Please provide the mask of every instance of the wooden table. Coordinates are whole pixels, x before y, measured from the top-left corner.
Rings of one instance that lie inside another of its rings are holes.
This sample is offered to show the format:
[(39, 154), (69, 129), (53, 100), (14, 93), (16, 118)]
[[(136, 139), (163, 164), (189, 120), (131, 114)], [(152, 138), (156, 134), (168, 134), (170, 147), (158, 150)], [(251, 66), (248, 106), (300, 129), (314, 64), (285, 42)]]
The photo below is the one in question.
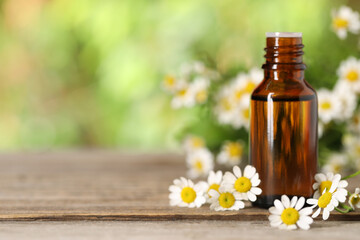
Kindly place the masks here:
[[(327, 222), (319, 220), (314, 223), (310, 231), (282, 231), (269, 227), (266, 210), (251, 207), (235, 212), (218, 212), (210, 211), (208, 205), (195, 209), (172, 207), (168, 206), (168, 187), (173, 179), (185, 175), (184, 156), (173, 154), (134, 154), (112, 151), (89, 150), (91, 151), (78, 151), (38, 153), (6, 154), (0, 155), (0, 232), (0, 239), (46, 239), (65, 236), (82, 239), (117, 238), (124, 236), (139, 239), (151, 236), (155, 239), (199, 238), (205, 236), (212, 239), (229, 239), (244, 236), (248, 239), (274, 239), (294, 237), (300, 239), (317, 236), (326, 237), (326, 239), (345, 238), (360, 234), (360, 215), (358, 211), (344, 216), (334, 211)], [(360, 178), (352, 183), (360, 183)]]

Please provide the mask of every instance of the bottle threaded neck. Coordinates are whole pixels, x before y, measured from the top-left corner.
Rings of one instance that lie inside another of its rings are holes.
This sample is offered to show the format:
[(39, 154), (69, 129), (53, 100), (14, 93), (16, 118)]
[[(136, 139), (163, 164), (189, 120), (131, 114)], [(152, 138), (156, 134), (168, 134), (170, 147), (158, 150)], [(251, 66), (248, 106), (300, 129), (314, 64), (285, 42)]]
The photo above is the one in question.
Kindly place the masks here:
[(263, 68), (272, 69), (279, 67), (283, 67), (287, 65), (296, 69), (305, 69), (305, 65), (303, 62), (302, 55), (304, 54), (301, 33), (267, 33), (266, 44), (266, 49), (265, 47), (266, 54), (263, 56), (266, 58), (266, 62), (263, 66)]

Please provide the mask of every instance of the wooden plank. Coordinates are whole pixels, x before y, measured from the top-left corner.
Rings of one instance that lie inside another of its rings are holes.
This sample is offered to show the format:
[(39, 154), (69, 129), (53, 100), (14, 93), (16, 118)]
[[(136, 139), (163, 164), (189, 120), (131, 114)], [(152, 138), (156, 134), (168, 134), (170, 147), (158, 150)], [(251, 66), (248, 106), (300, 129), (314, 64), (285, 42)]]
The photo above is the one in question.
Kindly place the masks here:
[[(185, 175), (184, 156), (173, 154), (133, 154), (110, 151), (73, 151), (75, 152), (45, 153), (29, 153), (0, 155), (0, 221), (33, 221), (37, 220), (50, 221), (68, 221), (91, 220), (98, 221), (125, 220), (138, 221), (211, 220), (225, 220), (248, 221), (267, 220), (268, 210), (249, 207), (237, 212), (220, 212), (210, 211), (208, 205), (195, 209), (172, 207), (168, 206), (168, 187), (174, 178)], [(359, 221), (360, 217), (359, 211), (346, 215), (333, 212), (329, 220)]]

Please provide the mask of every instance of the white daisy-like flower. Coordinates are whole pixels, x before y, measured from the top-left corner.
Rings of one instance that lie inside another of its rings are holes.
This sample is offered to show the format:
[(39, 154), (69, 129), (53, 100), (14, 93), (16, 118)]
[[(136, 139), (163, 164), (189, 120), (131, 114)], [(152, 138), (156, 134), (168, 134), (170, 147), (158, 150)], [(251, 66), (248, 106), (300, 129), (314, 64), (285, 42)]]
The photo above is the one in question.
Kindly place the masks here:
[(213, 171), (214, 165), (214, 161), (212, 153), (207, 149), (203, 148), (196, 151), (192, 152), (190, 152), (187, 156), (186, 161), (188, 169), (188, 176), (191, 178), (195, 178), (207, 176), (212, 169)]
[(335, 10), (332, 11), (333, 24), (332, 25), (333, 29), (340, 39), (345, 39), (347, 36), (347, 32), (350, 32), (356, 34), (359, 32), (360, 28), (360, 23), (359, 16), (358, 12), (353, 11), (352, 9), (346, 6), (341, 6), (337, 11)]
[(334, 208), (338, 206), (340, 201), (341, 202), (345, 202), (347, 194), (347, 190), (343, 188), (339, 188), (338, 186), (339, 182), (339, 179), (335, 179), (332, 183), (331, 187), (328, 191), (324, 189), (321, 196), (317, 199), (313, 198), (306, 201), (308, 204), (312, 205), (311, 208), (315, 208), (318, 207), (318, 209), (313, 213), (312, 217), (315, 218), (320, 214), (323, 208), (323, 212), (322, 216), (323, 220), (327, 220), (330, 216), (330, 212), (334, 210)]
[(183, 147), (186, 152), (189, 153), (206, 147), (204, 138), (203, 138), (199, 136), (191, 135), (187, 135), (189, 136), (186, 136), (183, 142)]
[(360, 208), (360, 188), (356, 188), (354, 193), (349, 197), (349, 201), (348, 201), (350, 205), (353, 209), (358, 208)]
[(218, 191), (216, 191), (212, 189), (209, 191), (210, 199), (210, 209), (213, 210), (218, 211), (237, 210), (241, 209), (245, 207), (245, 205), (243, 201), (241, 201), (241, 197), (239, 193), (235, 191), (225, 188), (227, 187), (221, 186)]
[(299, 200), (295, 195), (291, 200), (285, 195), (282, 194), (281, 201), (276, 199), (274, 202), (274, 206), (269, 208), (270, 215), (269, 217), (270, 225), (273, 227), (277, 227), (281, 229), (291, 230), (299, 228), (306, 230), (308, 230), (313, 222), (313, 219), (309, 216), (312, 212), (312, 208), (308, 207), (304, 208), (303, 207), (305, 203), (305, 198), (300, 196)]
[(347, 120), (352, 117), (356, 108), (357, 104), (357, 99), (356, 95), (352, 89), (351, 90), (351, 86), (343, 81), (339, 81), (335, 86), (333, 93), (334, 91), (334, 93), (340, 101), (341, 103), (341, 113), (336, 116), (335, 120), (343, 121)]
[(233, 166), (233, 173), (229, 172), (226, 172), (223, 178), (222, 186), (226, 187), (226, 188), (236, 192), (240, 193), (241, 199), (244, 200), (249, 200), (253, 202), (257, 199), (256, 195), (262, 194), (262, 190), (258, 186), (260, 183), (259, 175), (254, 167), (250, 165), (247, 165), (244, 170), (244, 176), (238, 166)]
[(339, 77), (339, 83), (341, 87), (346, 86), (347, 86), (347, 89), (345, 89), (345, 94), (347, 94), (349, 90), (352, 92), (360, 93), (360, 61), (353, 57), (349, 57), (349, 58), (341, 62), (340, 65), (339, 70), (338, 68), (337, 73)]
[(216, 104), (213, 111), (219, 123), (224, 124), (228, 124), (232, 123), (233, 119), (234, 119), (238, 112), (237, 102), (231, 97), (232, 91), (230, 87), (226, 85), (226, 86), (222, 87), (218, 93), (216, 97)]
[(338, 116), (341, 112), (341, 102), (336, 95), (335, 95), (330, 91), (326, 89), (321, 89), (317, 91), (318, 99), (319, 113), (319, 117), (324, 123), (328, 123), (329, 122)]
[(214, 171), (210, 171), (209, 175), (208, 176), (207, 181), (201, 181), (200, 184), (202, 184), (205, 193), (205, 197), (207, 200), (208, 203), (210, 199), (209, 191), (212, 190), (219, 191), (220, 185), (222, 181), (223, 177), (223, 173), (220, 170), (215, 173)]
[(239, 165), (242, 159), (244, 151), (244, 143), (241, 141), (226, 141), (223, 145), (221, 150), (217, 157), (217, 162), (220, 164), (224, 164), (230, 166), (232, 166)]
[(348, 163), (348, 160), (346, 155), (341, 153), (333, 153), (335, 154), (331, 154), (331, 155), (327, 160), (325, 165), (323, 166), (322, 171), (325, 172), (329, 172), (340, 173)]
[(195, 184), (190, 180), (184, 179), (186, 178), (181, 177), (180, 179), (175, 179), (173, 182), (173, 186), (172, 184), (169, 188), (170, 194), (169, 193), (170, 205), (172, 206), (187, 207), (192, 208), (196, 207), (198, 208), (203, 205), (206, 201), (201, 185), (197, 184)]
[(343, 190), (348, 186), (348, 182), (345, 180), (341, 180), (341, 175), (339, 174), (335, 174), (335, 175), (331, 172), (326, 173), (328, 174), (318, 173), (315, 176), (315, 181), (316, 181), (313, 185), (314, 192), (314, 196), (313, 197), (317, 199), (321, 196), (324, 191), (329, 191), (331, 187), (332, 187), (334, 182), (337, 182), (335, 190), (339, 190), (343, 189)]
[(171, 75), (166, 75), (164, 79), (161, 84), (163, 89), (168, 92), (173, 93), (175, 92), (178, 86), (176, 85), (178, 85), (178, 81), (175, 77)]
[(172, 107), (176, 109), (178, 108), (185, 107), (191, 107), (195, 105), (195, 98), (194, 93), (187, 82), (180, 82), (179, 84), (178, 82), (177, 88), (175, 91), (174, 96), (171, 103)]
[(194, 83), (193, 81), (190, 86), (191, 90), (192, 91), (195, 98), (196, 103), (201, 104), (206, 102), (208, 98), (208, 90), (210, 83), (210, 81), (206, 78), (200, 77), (198, 77), (194, 79)]
[(243, 127), (246, 129), (249, 129), (250, 119), (250, 94), (243, 94), (241, 98), (239, 103), (238, 104), (238, 108), (236, 117), (233, 118), (231, 125), (235, 128), (237, 129)]

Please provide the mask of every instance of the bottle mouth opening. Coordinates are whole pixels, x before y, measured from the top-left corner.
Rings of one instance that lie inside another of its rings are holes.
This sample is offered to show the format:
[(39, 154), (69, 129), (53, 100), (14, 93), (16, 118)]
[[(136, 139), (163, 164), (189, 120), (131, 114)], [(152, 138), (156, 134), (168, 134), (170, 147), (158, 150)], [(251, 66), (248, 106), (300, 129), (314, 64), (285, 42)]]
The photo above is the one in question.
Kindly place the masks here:
[(301, 38), (302, 36), (302, 32), (266, 32), (266, 37), (269, 38)]

